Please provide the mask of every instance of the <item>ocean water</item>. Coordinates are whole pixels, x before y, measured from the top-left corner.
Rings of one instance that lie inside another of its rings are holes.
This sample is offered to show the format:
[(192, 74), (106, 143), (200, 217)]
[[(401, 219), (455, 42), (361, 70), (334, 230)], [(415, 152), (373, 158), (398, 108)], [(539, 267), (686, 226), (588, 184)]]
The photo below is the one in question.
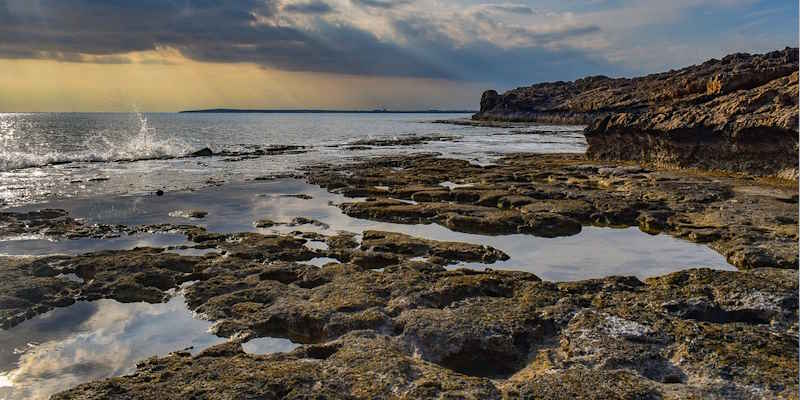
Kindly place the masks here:
[[(488, 128), (431, 123), (438, 119), (469, 118), (466, 114), (231, 114), (124, 113), (0, 113), (0, 205), (19, 205), (57, 198), (152, 192), (159, 189), (173, 190), (192, 189), (223, 181), (232, 182), (295, 171), (301, 166), (321, 162), (346, 162), (357, 158), (412, 152), (436, 152), (446, 156), (468, 159), (478, 163), (490, 163), (503, 154), (518, 152), (581, 152), (586, 149), (581, 126), (558, 126), (544, 125), (522, 128)], [(445, 142), (440, 140), (409, 146), (351, 146), (363, 140), (404, 138), (414, 136), (449, 137)], [(303, 146), (302, 150), (278, 154), (258, 156), (257, 151), (284, 145)], [(207, 146), (216, 153), (227, 152), (227, 156), (192, 158), (186, 156)]]

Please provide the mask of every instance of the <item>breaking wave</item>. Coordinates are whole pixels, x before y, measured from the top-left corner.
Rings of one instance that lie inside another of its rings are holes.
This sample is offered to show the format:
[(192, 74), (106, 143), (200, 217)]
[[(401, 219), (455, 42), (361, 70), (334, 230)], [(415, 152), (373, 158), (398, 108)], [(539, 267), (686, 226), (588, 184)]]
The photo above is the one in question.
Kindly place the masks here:
[(128, 140), (110, 138), (104, 135), (96, 135), (86, 140), (84, 144), (79, 147), (85, 150), (67, 152), (59, 151), (46, 152), (36, 151), (23, 151), (0, 148), (0, 171), (5, 171), (61, 164), (81, 162), (126, 162), (177, 158), (190, 155), (193, 150), (191, 146), (179, 140), (173, 139), (161, 139), (154, 136), (152, 129), (148, 125), (145, 117), (139, 114), (140, 130), (138, 134), (130, 136)]
[(145, 150), (127, 144), (122, 146), (113, 146), (92, 150), (65, 153), (61, 152), (33, 153), (6, 151), (0, 154), (0, 171), (9, 171), (19, 169), (78, 162), (89, 162), (140, 161), (158, 159), (167, 159), (181, 157), (190, 154), (190, 147), (177, 143), (163, 142), (165, 143), (155, 143), (149, 148)]

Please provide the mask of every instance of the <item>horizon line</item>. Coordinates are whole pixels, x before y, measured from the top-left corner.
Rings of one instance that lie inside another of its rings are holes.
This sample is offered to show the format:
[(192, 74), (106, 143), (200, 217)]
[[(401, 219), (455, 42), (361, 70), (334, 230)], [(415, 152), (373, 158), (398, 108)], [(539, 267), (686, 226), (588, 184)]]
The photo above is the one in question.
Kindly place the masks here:
[(407, 109), (395, 110), (383, 108), (384, 109), (316, 109), (312, 108), (306, 109), (304, 108), (294, 109), (251, 109), (229, 108), (212, 108), (208, 109), (182, 110), (177, 113), (475, 113), (479, 110), (459, 109)]
[(389, 114), (394, 113), (476, 113), (480, 110), (458, 109), (417, 109), (399, 110), (383, 109), (369, 110), (347, 109), (245, 109), (214, 108), (207, 109), (168, 111), (71, 111), (44, 111), (40, 110), (32, 111), (0, 111), (0, 114), (43, 114), (48, 113), (71, 114), (79, 114), (83, 113), (92, 114), (134, 114), (138, 113), (151, 114), (170, 114), (193, 113), (385, 113)]

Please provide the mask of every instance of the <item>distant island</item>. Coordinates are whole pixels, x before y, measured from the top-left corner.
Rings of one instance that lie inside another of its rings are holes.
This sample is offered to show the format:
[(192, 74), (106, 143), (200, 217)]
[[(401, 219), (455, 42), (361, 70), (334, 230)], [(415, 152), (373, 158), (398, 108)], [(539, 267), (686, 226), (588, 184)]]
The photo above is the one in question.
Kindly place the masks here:
[(295, 113), (299, 114), (304, 113), (335, 114), (416, 114), (420, 113), (425, 114), (442, 114), (465, 113), (473, 114), (479, 111), (474, 110), (438, 110), (434, 109), (428, 110), (390, 110), (386, 109), (364, 110), (339, 110), (317, 109), (237, 109), (218, 108), (214, 109), (190, 110), (178, 112), (181, 113), (270, 113)]

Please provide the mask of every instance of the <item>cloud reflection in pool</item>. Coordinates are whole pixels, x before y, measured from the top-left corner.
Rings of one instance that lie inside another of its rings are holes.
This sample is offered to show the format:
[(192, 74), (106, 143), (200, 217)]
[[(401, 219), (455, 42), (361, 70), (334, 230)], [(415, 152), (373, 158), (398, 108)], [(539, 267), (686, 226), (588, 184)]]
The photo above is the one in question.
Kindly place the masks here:
[(44, 399), (54, 393), (85, 382), (133, 372), (137, 361), (193, 346), (192, 353), (227, 340), (208, 333), (211, 322), (194, 318), (186, 306), (183, 296), (179, 295), (162, 304), (131, 303), (125, 304), (110, 300), (77, 303), (71, 306), (55, 310), (25, 322), (7, 331), (0, 331), (0, 399)]

